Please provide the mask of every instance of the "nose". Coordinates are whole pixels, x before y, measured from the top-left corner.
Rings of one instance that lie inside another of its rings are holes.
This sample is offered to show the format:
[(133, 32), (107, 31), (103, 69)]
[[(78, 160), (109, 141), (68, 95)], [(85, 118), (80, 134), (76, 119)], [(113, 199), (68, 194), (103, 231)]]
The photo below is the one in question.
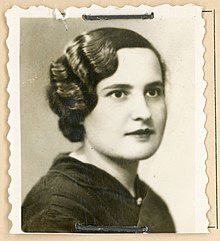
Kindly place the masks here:
[(133, 120), (140, 120), (144, 121), (150, 118), (151, 118), (151, 112), (146, 100), (144, 96), (138, 96), (140, 97), (136, 97), (132, 102), (132, 106), (131, 115)]

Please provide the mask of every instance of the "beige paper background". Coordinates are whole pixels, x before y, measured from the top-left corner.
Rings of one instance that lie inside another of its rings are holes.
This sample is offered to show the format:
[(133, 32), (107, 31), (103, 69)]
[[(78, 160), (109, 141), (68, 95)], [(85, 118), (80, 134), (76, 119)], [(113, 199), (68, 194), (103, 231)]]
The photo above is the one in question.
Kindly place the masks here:
[[(76, 0), (75, 1), (67, 0), (60, 1), (56, 0), (27, 0), (29, 1), (10, 0), (6, 1), (0, 0), (0, 54), (0, 68), (0, 139), (0, 154), (1, 158), (0, 171), (0, 241), (15, 240), (89, 240), (101, 240), (104, 238), (107, 240), (112, 240), (113, 238), (117, 240), (132, 240), (134, 235), (104, 235), (95, 235), (83, 237), (79, 235), (9, 235), (11, 224), (7, 217), (10, 211), (10, 206), (7, 200), (8, 196), (7, 189), (10, 182), (10, 179), (7, 173), (9, 166), (8, 160), (9, 154), (9, 144), (6, 140), (6, 137), (8, 130), (7, 120), (9, 112), (6, 106), (7, 106), (8, 95), (6, 92), (8, 77), (6, 68), (7, 58), (7, 49), (5, 41), (7, 37), (7, 30), (6, 20), (3, 13), (12, 6), (17, 5), (23, 8), (26, 8), (33, 5), (43, 5), (52, 8), (57, 8), (61, 11), (69, 6), (88, 7), (93, 3), (97, 4), (104, 7), (109, 5), (113, 5), (121, 7), (127, 4), (135, 6), (142, 4), (154, 6), (159, 4), (168, 3), (168, 2), (173, 5), (183, 5), (189, 3), (193, 3), (204, 7), (204, 10), (211, 10), (215, 9), (216, 13), (216, 48), (218, 48), (219, 43), (217, 31), (219, 27), (217, 23), (219, 21), (218, 17), (220, 9), (220, 1), (201, 0), (193, 1), (170, 1), (154, 0), (142, 1), (138, 0), (134, 1), (130, 0), (124, 1), (94, 1), (88, 0), (84, 1)], [(208, 82), (208, 86), (206, 90), (207, 102), (205, 111), (208, 115), (206, 126), (209, 132), (207, 136), (206, 143), (208, 150), (207, 170), (209, 175), (209, 183), (207, 187), (207, 193), (209, 197), (209, 202), (212, 207), (208, 215), (210, 223), (210, 226), (216, 226), (216, 221), (215, 208), (216, 204), (215, 195), (216, 188), (215, 183), (216, 182), (215, 177), (216, 172), (215, 167), (214, 134), (214, 106), (213, 63), (213, 15), (210, 11), (203, 14), (206, 21), (206, 35), (204, 41), (206, 49), (205, 58), (206, 62), (205, 67), (205, 78)], [(167, 234), (149, 235), (146, 237), (142, 235), (135, 235), (136, 240), (163, 240), (192, 240), (220, 240), (220, 230), (210, 229), (211, 234), (196, 234), (192, 235), (186, 234)], [(217, 70), (217, 77), (220, 70)], [(215, 56), (218, 57), (217, 62), (219, 58), (219, 54)]]

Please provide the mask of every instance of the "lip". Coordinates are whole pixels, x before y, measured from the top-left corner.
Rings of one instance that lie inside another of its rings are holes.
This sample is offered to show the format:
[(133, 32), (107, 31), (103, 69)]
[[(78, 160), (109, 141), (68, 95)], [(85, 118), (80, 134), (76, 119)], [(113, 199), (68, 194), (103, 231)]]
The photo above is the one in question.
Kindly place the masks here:
[(130, 135), (139, 136), (149, 136), (155, 133), (155, 131), (151, 129), (147, 128), (145, 129), (140, 129), (130, 132), (129, 132), (124, 135), (128, 136)]

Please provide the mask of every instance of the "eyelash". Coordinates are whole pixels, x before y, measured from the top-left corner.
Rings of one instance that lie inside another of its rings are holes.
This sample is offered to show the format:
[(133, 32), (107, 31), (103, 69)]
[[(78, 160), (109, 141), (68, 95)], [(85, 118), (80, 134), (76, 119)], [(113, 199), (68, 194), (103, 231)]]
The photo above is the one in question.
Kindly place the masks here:
[[(145, 96), (151, 98), (156, 98), (162, 96), (164, 94), (164, 90), (161, 88), (157, 87), (153, 87), (151, 88), (147, 90), (146, 89)], [(116, 99), (123, 99), (130, 94), (128, 93), (130, 92), (123, 90), (114, 90), (110, 92), (106, 95), (112, 97)], [(154, 94), (152, 93), (153, 91), (154, 93)], [(116, 95), (119, 94), (119, 96)]]
[[(153, 88), (152, 88), (146, 91), (145, 95), (148, 97), (153, 98), (159, 97), (159, 96), (163, 95), (164, 92), (162, 88), (157, 88), (159, 87), (155, 88), (157, 87)], [(153, 90), (154, 94), (150, 94), (148, 93), (152, 92)], [(156, 96), (155, 94), (156, 92)]]
[[(123, 90), (114, 90), (110, 92), (106, 95), (109, 96), (110, 96), (116, 99), (122, 99), (129, 94), (127, 91)], [(122, 94), (122, 96), (117, 97), (116, 94)]]

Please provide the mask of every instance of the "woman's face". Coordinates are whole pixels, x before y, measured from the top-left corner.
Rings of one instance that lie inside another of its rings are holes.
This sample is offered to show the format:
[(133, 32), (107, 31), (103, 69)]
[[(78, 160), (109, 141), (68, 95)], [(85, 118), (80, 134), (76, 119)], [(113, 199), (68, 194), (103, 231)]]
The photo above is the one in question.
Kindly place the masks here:
[(157, 57), (152, 50), (145, 48), (124, 48), (117, 51), (119, 63), (117, 71), (111, 76), (101, 81), (97, 86), (98, 103), (91, 113), (86, 117), (84, 122), (85, 132), (84, 142), (86, 147), (91, 148), (100, 154), (113, 159), (136, 160), (140, 160), (145, 159), (153, 155), (158, 148), (162, 139), (167, 116), (166, 109), (166, 105), (164, 93), (164, 85), (162, 79), (161, 68)]

